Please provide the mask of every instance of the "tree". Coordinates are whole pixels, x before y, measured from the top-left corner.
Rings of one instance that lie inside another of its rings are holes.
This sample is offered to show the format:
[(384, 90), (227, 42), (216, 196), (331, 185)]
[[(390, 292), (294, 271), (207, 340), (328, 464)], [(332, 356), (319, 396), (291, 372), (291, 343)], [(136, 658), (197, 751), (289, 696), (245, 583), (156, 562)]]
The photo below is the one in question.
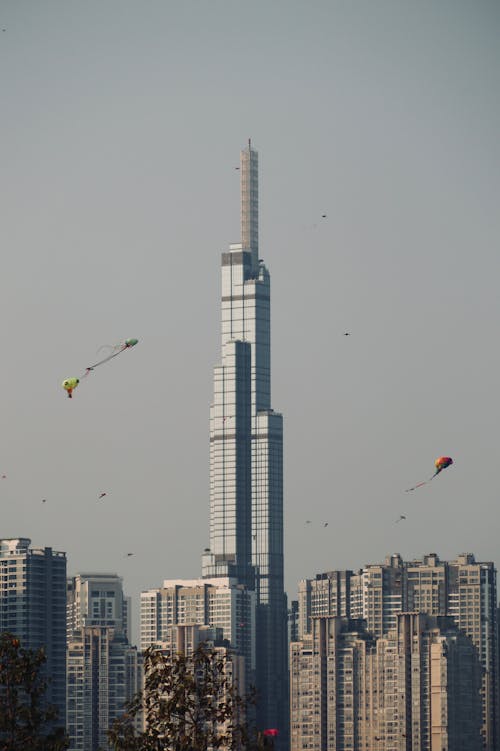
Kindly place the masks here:
[(53, 724), (57, 717), (57, 709), (45, 703), (44, 699), (47, 683), (40, 670), (47, 659), (42, 648), (35, 651), (22, 648), (18, 639), (8, 632), (0, 633), (0, 751), (63, 751), (69, 748), (69, 741), (63, 728), (53, 729)]
[[(261, 734), (255, 734), (251, 731), (248, 719), (248, 711), (256, 701), (254, 693), (241, 696), (232, 677), (230, 655), (202, 643), (190, 654), (170, 654), (151, 647), (144, 654), (145, 687), (143, 692), (139, 692), (127, 705), (125, 714), (116, 720), (108, 734), (111, 743), (115, 751), (202, 751), (222, 749), (231, 750), (257, 748), (264, 744)], [(135, 726), (143, 711), (147, 730), (138, 733)]]

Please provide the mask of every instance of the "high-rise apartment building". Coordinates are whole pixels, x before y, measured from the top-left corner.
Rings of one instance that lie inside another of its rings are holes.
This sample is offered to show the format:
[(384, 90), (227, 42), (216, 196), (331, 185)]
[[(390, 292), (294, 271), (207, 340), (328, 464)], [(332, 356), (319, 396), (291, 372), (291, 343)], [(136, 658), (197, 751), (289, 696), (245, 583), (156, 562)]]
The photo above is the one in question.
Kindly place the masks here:
[(271, 408), (270, 275), (259, 254), (258, 211), (258, 155), (249, 142), (248, 148), (241, 152), (241, 241), (222, 254), (222, 323), (221, 362), (214, 369), (214, 397), (210, 412), (210, 545), (203, 557), (203, 577), (236, 577), (239, 582), (255, 589), (257, 597), (257, 659), (256, 682), (261, 697), (258, 707), (258, 722), (261, 727), (278, 727), (282, 733), (285, 746), (287, 727), (287, 612), (283, 573), (283, 435), (282, 416)]
[(122, 714), (124, 705), (140, 688), (141, 671), (137, 648), (130, 645), (128, 639), (129, 609), (129, 599), (123, 595), (122, 578), (115, 574), (97, 573), (81, 573), (67, 580), (67, 635), (68, 641), (67, 664), (67, 704), (66, 725), (71, 744), (70, 751), (95, 751), (108, 746), (106, 732), (118, 716)]
[(406, 562), (398, 555), (388, 556), (383, 564), (369, 564), (359, 571), (334, 571), (318, 574), (314, 580), (305, 580), (299, 583), (299, 639), (310, 630), (312, 616), (337, 615), (365, 619), (368, 631), (379, 639), (396, 627), (398, 614), (402, 612), (416, 612), (439, 616), (452, 616), (458, 628), (468, 635), (477, 649), (483, 672), (481, 692), (482, 700), (482, 740), (485, 751), (499, 751), (498, 646), (496, 572), (493, 562), (477, 562), (472, 554), (459, 555), (455, 561), (441, 561), (436, 554), (427, 554), (422, 559)]
[(214, 651), (215, 655), (224, 663), (224, 675), (230, 686), (237, 687), (240, 695), (245, 692), (241, 690), (246, 684), (245, 671), (245, 658), (234, 650), (227, 639), (223, 638), (223, 629), (218, 627), (204, 626), (196, 624), (170, 626), (165, 634), (166, 638), (162, 645), (163, 650), (171, 654), (181, 654), (189, 656), (202, 644)]
[(68, 644), (67, 693), (67, 718), (66, 727), (70, 740), (70, 751), (97, 751), (108, 747), (107, 732), (114, 720), (123, 713), (125, 704), (140, 688), (140, 664), (136, 647), (129, 645), (124, 635), (115, 633), (113, 627), (101, 626), (84, 626), (73, 632)]
[(66, 705), (66, 553), (53, 551), (50, 547), (41, 548), (31, 547), (31, 540), (27, 538), (0, 539), (0, 631), (14, 633), (24, 648), (36, 650), (43, 646), (46, 655), (45, 674), (50, 680), (46, 694), (46, 700), (58, 708), (58, 724), (64, 726)]
[[(141, 609), (140, 646), (142, 651), (153, 645), (166, 649), (172, 638), (172, 630), (179, 626), (211, 627), (220, 629), (222, 638), (228, 641), (235, 652), (245, 659), (246, 688), (255, 683), (255, 665), (256, 657), (255, 634), (256, 593), (234, 579), (220, 577), (212, 579), (178, 580), (165, 580), (162, 587), (141, 592)], [(198, 633), (208, 633), (200, 629)]]
[(312, 617), (310, 633), (290, 647), (291, 751), (479, 751), (481, 743), (480, 665), (476, 649), (469, 638), (459, 631), (452, 618), (428, 616), (416, 613), (407, 613), (396, 616), (396, 626), (385, 637), (377, 639), (367, 632), (363, 621), (334, 616)]
[(124, 595), (122, 578), (114, 573), (80, 573), (67, 579), (67, 624), (68, 638), (75, 630), (89, 626), (112, 626), (116, 632), (124, 635), (130, 641), (129, 624), (130, 598)]
[[(481, 668), (478, 653), (470, 638), (458, 629), (453, 618), (445, 616), (430, 616), (420, 613), (404, 613), (397, 616), (396, 628), (384, 640), (397, 646), (390, 653), (394, 659), (386, 659), (385, 670), (396, 676), (397, 683), (395, 723), (387, 723), (380, 731), (384, 748), (407, 748), (425, 751), (480, 751), (482, 746), (481, 733)], [(406, 743), (401, 745), (401, 737)]]
[[(245, 674), (245, 658), (236, 652), (223, 636), (221, 628), (190, 623), (186, 624), (169, 626), (164, 633), (165, 638), (161, 644), (157, 644), (155, 648), (163, 652), (166, 666), (171, 664), (173, 656), (184, 655), (187, 659), (184, 667), (194, 678), (195, 682), (207, 680), (208, 674), (201, 668), (196, 669), (190, 658), (202, 643), (215, 658), (217, 667), (211, 678), (215, 680), (210, 689), (210, 698), (216, 705), (233, 704), (234, 714), (228, 719), (207, 723), (217, 736), (222, 744), (218, 748), (223, 751), (241, 746), (233, 735), (233, 726), (240, 723), (244, 724), (248, 719), (247, 710), (251, 710), (251, 705), (233, 703), (236, 694), (243, 699), (245, 692), (246, 679)], [(203, 704), (206, 699), (207, 687), (198, 686), (199, 699)], [(186, 716), (188, 727), (190, 723), (199, 724), (201, 716), (189, 717), (187, 712)], [(145, 700), (148, 701), (146, 685), (145, 690)], [(185, 731), (189, 734), (189, 728)]]

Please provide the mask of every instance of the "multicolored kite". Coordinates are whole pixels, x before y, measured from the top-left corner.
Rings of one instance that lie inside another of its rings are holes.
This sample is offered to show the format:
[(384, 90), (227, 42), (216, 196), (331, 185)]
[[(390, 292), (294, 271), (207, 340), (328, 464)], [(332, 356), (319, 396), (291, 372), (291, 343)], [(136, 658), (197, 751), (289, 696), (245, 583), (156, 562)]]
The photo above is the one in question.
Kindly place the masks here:
[(93, 365), (88, 367), (80, 378), (73, 377), (64, 380), (62, 384), (63, 388), (67, 391), (68, 397), (72, 399), (72, 392), (78, 385), (81, 379), (87, 377), (91, 371), (92, 371), (97, 367), (107, 362), (120, 354), (124, 351), (134, 346), (138, 343), (138, 339), (130, 338), (119, 344), (111, 347), (112, 353)]
[(74, 377), (73, 378), (69, 378), (64, 380), (62, 384), (63, 388), (67, 391), (68, 398), (72, 398), (72, 394), (73, 390), (77, 387), (79, 383), (79, 379)]
[(413, 487), (406, 490), (406, 492), (412, 491), (428, 483), (435, 477), (444, 469), (448, 467), (454, 463), (451, 457), (441, 456), (435, 460), (435, 464), (436, 470), (434, 474), (427, 480), (419, 483)]

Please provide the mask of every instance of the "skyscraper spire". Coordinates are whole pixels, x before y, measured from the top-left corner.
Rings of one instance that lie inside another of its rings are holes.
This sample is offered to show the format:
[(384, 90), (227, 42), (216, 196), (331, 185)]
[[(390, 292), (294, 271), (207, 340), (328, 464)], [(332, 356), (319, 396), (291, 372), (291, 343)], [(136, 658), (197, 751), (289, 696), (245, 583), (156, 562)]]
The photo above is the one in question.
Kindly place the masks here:
[(259, 233), (258, 200), (258, 153), (251, 146), (251, 139), (248, 139), (248, 148), (242, 151), (240, 159), (241, 191), (241, 244), (243, 250), (248, 250), (252, 252), (252, 264), (255, 264), (254, 268), (257, 268), (258, 260)]

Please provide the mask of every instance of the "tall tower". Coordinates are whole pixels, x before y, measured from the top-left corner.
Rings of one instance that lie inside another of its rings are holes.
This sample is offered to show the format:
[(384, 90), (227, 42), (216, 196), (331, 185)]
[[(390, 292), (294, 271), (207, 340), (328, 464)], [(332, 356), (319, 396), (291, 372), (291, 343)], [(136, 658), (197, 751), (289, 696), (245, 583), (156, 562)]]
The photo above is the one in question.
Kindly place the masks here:
[(257, 591), (256, 637), (257, 649), (256, 683), (259, 692), (258, 721), (261, 728), (277, 727), (286, 746), (288, 723), (286, 624), (287, 613), (283, 574), (283, 435), (282, 416), (271, 409), (270, 312), (270, 274), (259, 256), (258, 229), (258, 155), (250, 143), (241, 153), (241, 243), (230, 245), (229, 252), (222, 253), (222, 352), (221, 363), (214, 368), (214, 398), (210, 411), (210, 546), (203, 556), (203, 577), (231, 576)]

